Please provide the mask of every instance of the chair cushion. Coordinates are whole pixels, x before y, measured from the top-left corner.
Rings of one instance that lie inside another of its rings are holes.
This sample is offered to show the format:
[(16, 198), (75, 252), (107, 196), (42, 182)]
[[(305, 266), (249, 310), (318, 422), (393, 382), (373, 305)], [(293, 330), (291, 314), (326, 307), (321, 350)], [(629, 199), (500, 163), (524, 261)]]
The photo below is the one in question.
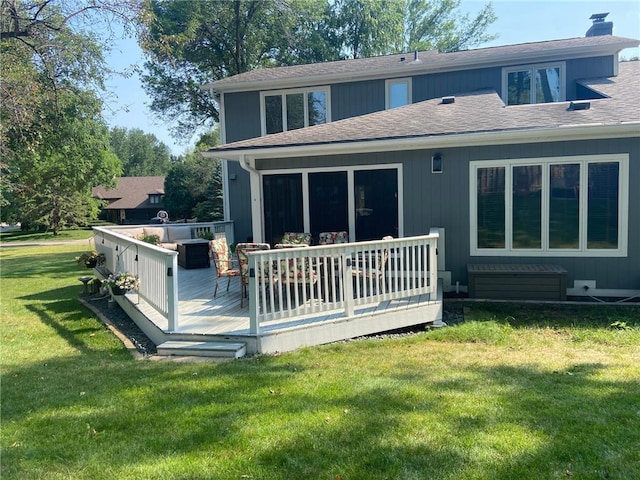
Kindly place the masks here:
[(175, 243), (181, 240), (187, 240), (192, 238), (191, 227), (187, 226), (171, 226), (167, 227), (168, 237), (168, 242)]
[(285, 244), (302, 244), (311, 245), (311, 238), (312, 238), (310, 233), (285, 232), (280, 243)]
[[(236, 247), (236, 252), (240, 266), (242, 284), (247, 285), (249, 282), (249, 270), (248, 259), (246, 253), (248, 252), (260, 250), (270, 250), (270, 245), (265, 243), (238, 243)], [(269, 279), (267, 273), (269, 270), (268, 265), (263, 265), (260, 269), (260, 265), (259, 267), (258, 277), (260, 281), (268, 281)]]
[(338, 232), (323, 232), (319, 234), (319, 244), (323, 245), (332, 244), (348, 243), (349, 241), (348, 236), (348, 232), (344, 231)]
[(144, 235), (144, 229), (141, 227), (135, 227), (131, 228), (128, 228), (120, 230), (120, 229), (114, 231), (116, 232), (128, 236), (132, 238), (138, 238)]

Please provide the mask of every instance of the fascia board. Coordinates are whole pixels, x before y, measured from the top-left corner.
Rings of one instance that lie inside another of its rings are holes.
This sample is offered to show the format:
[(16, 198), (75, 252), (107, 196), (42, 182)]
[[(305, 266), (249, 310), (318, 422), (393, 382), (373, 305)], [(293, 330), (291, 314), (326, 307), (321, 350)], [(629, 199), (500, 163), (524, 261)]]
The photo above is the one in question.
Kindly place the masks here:
[(639, 42), (635, 40), (625, 39), (612, 44), (593, 46), (567, 47), (553, 50), (548, 52), (543, 51), (509, 54), (499, 54), (492, 58), (485, 56), (464, 60), (456, 63), (432, 66), (427, 60), (419, 64), (409, 63), (386, 69), (378, 69), (373, 73), (369, 71), (357, 72), (350, 74), (338, 73), (334, 74), (271, 80), (260, 80), (224, 85), (218, 88), (214, 87), (215, 82), (204, 85), (202, 89), (215, 91), (219, 93), (230, 93), (246, 91), (282, 89), (306, 86), (323, 85), (333, 83), (341, 83), (407, 76), (413, 76), (471, 69), (475, 67), (482, 68), (489, 68), (499, 66), (505, 67), (520, 64), (543, 63), (561, 61), (605, 55), (613, 55), (626, 48), (636, 47)]
[(615, 138), (640, 137), (640, 122), (629, 122), (624, 124), (608, 125), (596, 124), (590, 125), (549, 127), (495, 132), (480, 132), (393, 139), (306, 145), (243, 149), (234, 151), (202, 152), (206, 158), (220, 158), (232, 161), (239, 161), (242, 156), (247, 156), (253, 159), (263, 159), (319, 156), (414, 150), (432, 148), (446, 148), (547, 142)]

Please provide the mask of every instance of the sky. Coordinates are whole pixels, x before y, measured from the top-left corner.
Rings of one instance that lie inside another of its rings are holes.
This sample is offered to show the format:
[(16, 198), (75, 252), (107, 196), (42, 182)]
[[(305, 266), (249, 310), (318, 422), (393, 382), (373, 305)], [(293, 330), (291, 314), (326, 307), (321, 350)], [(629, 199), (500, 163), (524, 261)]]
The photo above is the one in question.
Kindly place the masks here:
[[(500, 35), (496, 40), (474, 48), (487, 47), (567, 38), (582, 37), (593, 23), (589, 18), (592, 14), (610, 12), (605, 21), (613, 22), (613, 34), (622, 37), (640, 39), (640, 0), (621, 0), (617, 1), (597, 0), (539, 0), (535, 1), (521, 0), (498, 0), (492, 2), (498, 20), (489, 27), (488, 33)], [(170, 135), (170, 125), (162, 121), (148, 109), (150, 101), (143, 89), (138, 74), (134, 74), (127, 78), (114, 78), (107, 84), (111, 94), (104, 111), (106, 121), (112, 127), (138, 128), (147, 133), (151, 133), (168, 146), (174, 155), (179, 155), (191, 148), (196, 139), (183, 138), (177, 139)], [(142, 68), (144, 56), (134, 39), (125, 39), (117, 43), (107, 61), (111, 69), (118, 71), (130, 70), (136, 65)], [(474, 16), (488, 1), (461, 0), (461, 12)], [(640, 48), (621, 52), (622, 57), (640, 56)]]

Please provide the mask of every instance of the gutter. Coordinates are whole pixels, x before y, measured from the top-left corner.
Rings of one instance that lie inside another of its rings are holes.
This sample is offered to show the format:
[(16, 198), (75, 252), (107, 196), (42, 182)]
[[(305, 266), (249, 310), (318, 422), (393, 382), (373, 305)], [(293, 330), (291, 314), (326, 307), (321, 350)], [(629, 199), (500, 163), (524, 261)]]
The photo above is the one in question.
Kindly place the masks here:
[(463, 147), (531, 143), (543, 143), (555, 141), (585, 140), (594, 139), (639, 137), (640, 121), (611, 125), (594, 124), (577, 126), (561, 126), (494, 132), (459, 133), (396, 138), (330, 142), (311, 144), (280, 145), (231, 149), (212, 150), (202, 153), (205, 157), (222, 158), (232, 161), (239, 161), (242, 168), (250, 172), (256, 170), (246, 163), (245, 155), (249, 153), (253, 159), (287, 158), (345, 154), (416, 150), (432, 148)]
[[(246, 156), (247, 155), (241, 154), (238, 159), (241, 168), (250, 173), (258, 176), (260, 175), (259, 171), (254, 168), (254, 167), (250, 165), (249, 161)], [(207, 157), (206, 152), (205, 153), (204, 151), (203, 156)]]

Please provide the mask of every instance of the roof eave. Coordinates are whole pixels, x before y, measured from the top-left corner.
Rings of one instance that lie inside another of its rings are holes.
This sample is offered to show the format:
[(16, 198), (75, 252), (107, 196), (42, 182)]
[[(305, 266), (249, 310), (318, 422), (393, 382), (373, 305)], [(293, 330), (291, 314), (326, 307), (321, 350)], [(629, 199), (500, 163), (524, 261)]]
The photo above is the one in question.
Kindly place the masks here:
[(379, 78), (389, 78), (395, 76), (419, 75), (468, 69), (475, 66), (485, 67), (510, 66), (518, 64), (541, 63), (563, 60), (605, 55), (613, 55), (619, 53), (622, 49), (636, 47), (640, 41), (620, 37), (620, 41), (610, 44), (593, 46), (586, 45), (556, 49), (549, 53), (538, 51), (500, 55), (493, 59), (479, 58), (473, 58), (461, 61), (454, 65), (432, 66), (429, 62), (401, 64), (396, 67), (376, 70), (374, 74), (369, 71), (357, 72), (350, 74), (339, 73), (326, 75), (315, 75), (311, 77), (300, 77), (270, 80), (260, 80), (237, 83), (231, 83), (216, 87), (216, 81), (200, 87), (204, 90), (212, 90), (218, 93), (229, 93), (247, 91), (289, 88), (310, 85), (310, 79), (313, 85), (318, 85), (330, 83), (341, 83), (353, 81), (362, 81)]
[(252, 148), (248, 147), (233, 150), (207, 151), (202, 154), (208, 158), (219, 158), (231, 161), (239, 161), (243, 157), (249, 157), (253, 159), (266, 159), (368, 153), (390, 151), (416, 150), (432, 148), (484, 146), (500, 144), (543, 143), (553, 141), (561, 141), (635, 137), (639, 136), (640, 121), (606, 125), (605, 124), (556, 126), (510, 130), (420, 136), (407, 138), (379, 139), (360, 141)]

